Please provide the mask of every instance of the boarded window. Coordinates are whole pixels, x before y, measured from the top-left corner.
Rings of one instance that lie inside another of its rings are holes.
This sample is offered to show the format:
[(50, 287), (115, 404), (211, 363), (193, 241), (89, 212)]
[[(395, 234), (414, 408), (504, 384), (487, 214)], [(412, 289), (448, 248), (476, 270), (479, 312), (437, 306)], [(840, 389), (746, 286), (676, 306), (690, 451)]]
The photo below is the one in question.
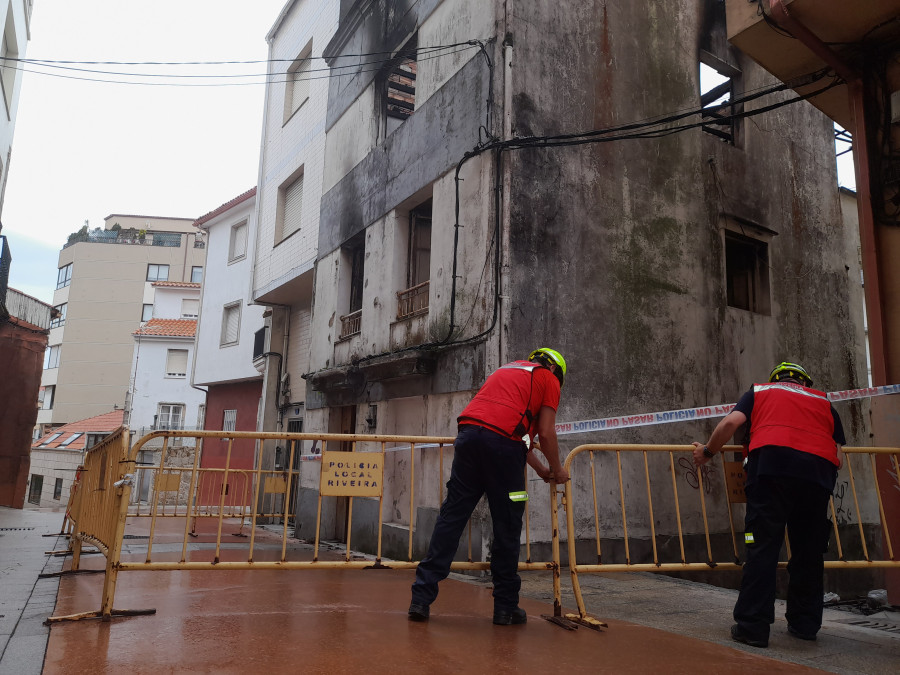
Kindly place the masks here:
[(386, 83), (385, 95), (387, 123), (385, 132), (389, 134), (413, 114), (415, 107), (415, 100), (417, 69), (416, 56), (417, 36), (414, 36), (397, 54), (395, 58), (391, 63)]
[(188, 350), (182, 349), (167, 349), (166, 377), (185, 377), (188, 364)]

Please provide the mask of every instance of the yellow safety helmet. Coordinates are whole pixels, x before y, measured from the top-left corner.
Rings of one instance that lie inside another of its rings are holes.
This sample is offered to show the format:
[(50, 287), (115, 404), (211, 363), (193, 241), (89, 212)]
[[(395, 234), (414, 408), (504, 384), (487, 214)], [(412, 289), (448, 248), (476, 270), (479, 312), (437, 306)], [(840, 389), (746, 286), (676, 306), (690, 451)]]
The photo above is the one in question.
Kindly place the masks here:
[(561, 387), (563, 385), (567, 369), (566, 361), (558, 351), (548, 348), (540, 348), (533, 351), (528, 357), (528, 361), (534, 361), (541, 357), (545, 360), (557, 366), (556, 374), (560, 382)]
[(814, 384), (806, 370), (799, 364), (787, 362), (780, 362), (771, 372), (769, 378), (769, 382), (775, 382), (790, 378), (800, 381), (805, 386), (810, 387)]

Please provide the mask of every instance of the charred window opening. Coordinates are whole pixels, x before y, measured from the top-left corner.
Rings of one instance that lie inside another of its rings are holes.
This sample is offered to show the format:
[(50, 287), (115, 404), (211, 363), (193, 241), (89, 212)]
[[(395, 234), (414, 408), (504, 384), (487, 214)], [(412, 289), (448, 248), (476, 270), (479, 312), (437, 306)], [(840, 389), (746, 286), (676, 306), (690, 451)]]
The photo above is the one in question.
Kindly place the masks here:
[(725, 231), (725, 257), (727, 300), (729, 306), (769, 316), (771, 304), (770, 300), (768, 246), (766, 242), (741, 234)]
[(406, 288), (398, 293), (398, 320), (428, 312), (429, 300), (431, 244), (432, 218), (432, 200), (430, 200), (410, 211), (409, 218), (409, 239), (407, 259)]
[(410, 117), (415, 109), (416, 78), (417, 70), (417, 39), (415, 35), (409, 42), (400, 49), (389, 67), (389, 71), (386, 82), (386, 93), (385, 97), (388, 134)]
[(365, 241), (362, 236), (344, 246), (344, 258), (349, 268), (349, 300), (348, 313), (340, 317), (341, 327), (339, 339), (343, 340), (361, 332), (361, 322), (364, 280)]
[(731, 145), (738, 145), (739, 121), (734, 116), (741, 111), (742, 106), (732, 104), (737, 95), (740, 71), (707, 54), (703, 54), (699, 65), (700, 95), (704, 131)]

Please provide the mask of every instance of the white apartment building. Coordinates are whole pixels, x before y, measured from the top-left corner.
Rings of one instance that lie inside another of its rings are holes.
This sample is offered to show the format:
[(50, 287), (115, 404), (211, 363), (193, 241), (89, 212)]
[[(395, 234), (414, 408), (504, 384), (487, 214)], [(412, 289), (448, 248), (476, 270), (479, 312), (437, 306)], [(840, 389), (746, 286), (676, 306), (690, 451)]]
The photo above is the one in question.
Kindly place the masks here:
[(133, 333), (134, 342), (131, 384), (129, 389), (128, 424), (138, 438), (151, 430), (197, 428), (205, 397), (204, 392), (191, 386), (190, 377), (195, 350), (194, 345), (199, 308), (200, 284), (188, 282), (158, 282), (153, 284), (155, 295), (152, 317)]
[(0, 112), (0, 216), (2, 214), (7, 178), (11, 157), (13, 138), (22, 77), (22, 71), (13, 59), (25, 59), (27, 44), (31, 34), (31, 18), (33, 7), (33, 0), (0, 0), (0, 21), (3, 27), (2, 40), (0, 47), (0, 85), (2, 96), (2, 112)]
[[(318, 247), (320, 202), (323, 189), (326, 114), (329, 86), (322, 55), (337, 26), (340, 4), (337, 0), (291, 0), (285, 4), (267, 37), (270, 61), (256, 203), (256, 230), (249, 255), (252, 259), (252, 302), (270, 307), (267, 320), (269, 331), (265, 347), (266, 357), (261, 429), (267, 430), (302, 430), (306, 388), (301, 376), (308, 371), (314, 267)], [(274, 466), (276, 449), (267, 444), (262, 461), (264, 467)]]
[(196, 282), (202, 279), (206, 244), (193, 225), (193, 219), (112, 214), (106, 218), (104, 228), (74, 236), (60, 253), (57, 284), (53, 303), (59, 314), (52, 324), (41, 383), (44, 392), (38, 418), (41, 430), (106, 412), (115, 406), (124, 407), (132, 373), (133, 333), (143, 322), (153, 318), (157, 282)]
[[(206, 271), (201, 296), (201, 304), (192, 377), (193, 385), (207, 389), (204, 430), (256, 431), (258, 427), (263, 378), (266, 330), (263, 306), (252, 304), (250, 283), (253, 260), (248, 254), (248, 245), (256, 231), (255, 187), (198, 219), (193, 224), (204, 232), (207, 243)], [(237, 439), (234, 443), (230, 460), (231, 468), (253, 468), (255, 442)], [(223, 443), (207, 441), (201, 458), (202, 466), (224, 466), (225, 459), (222, 455), (227, 446)]]

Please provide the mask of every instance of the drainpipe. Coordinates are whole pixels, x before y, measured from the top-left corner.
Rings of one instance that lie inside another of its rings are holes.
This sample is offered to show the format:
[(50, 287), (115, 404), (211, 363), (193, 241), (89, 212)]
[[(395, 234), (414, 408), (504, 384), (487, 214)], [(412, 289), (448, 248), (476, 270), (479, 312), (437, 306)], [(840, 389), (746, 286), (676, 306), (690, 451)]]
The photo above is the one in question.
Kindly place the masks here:
[(853, 120), (854, 160), (857, 185), (857, 199), (862, 260), (873, 384), (877, 386), (889, 384), (883, 319), (883, 303), (875, 234), (869, 166), (869, 154), (865, 107), (864, 87), (861, 75), (846, 63), (820, 39), (790, 14), (783, 0), (770, 0), (770, 14), (779, 25), (787, 29), (812, 52), (829, 66), (847, 83), (850, 107)]

